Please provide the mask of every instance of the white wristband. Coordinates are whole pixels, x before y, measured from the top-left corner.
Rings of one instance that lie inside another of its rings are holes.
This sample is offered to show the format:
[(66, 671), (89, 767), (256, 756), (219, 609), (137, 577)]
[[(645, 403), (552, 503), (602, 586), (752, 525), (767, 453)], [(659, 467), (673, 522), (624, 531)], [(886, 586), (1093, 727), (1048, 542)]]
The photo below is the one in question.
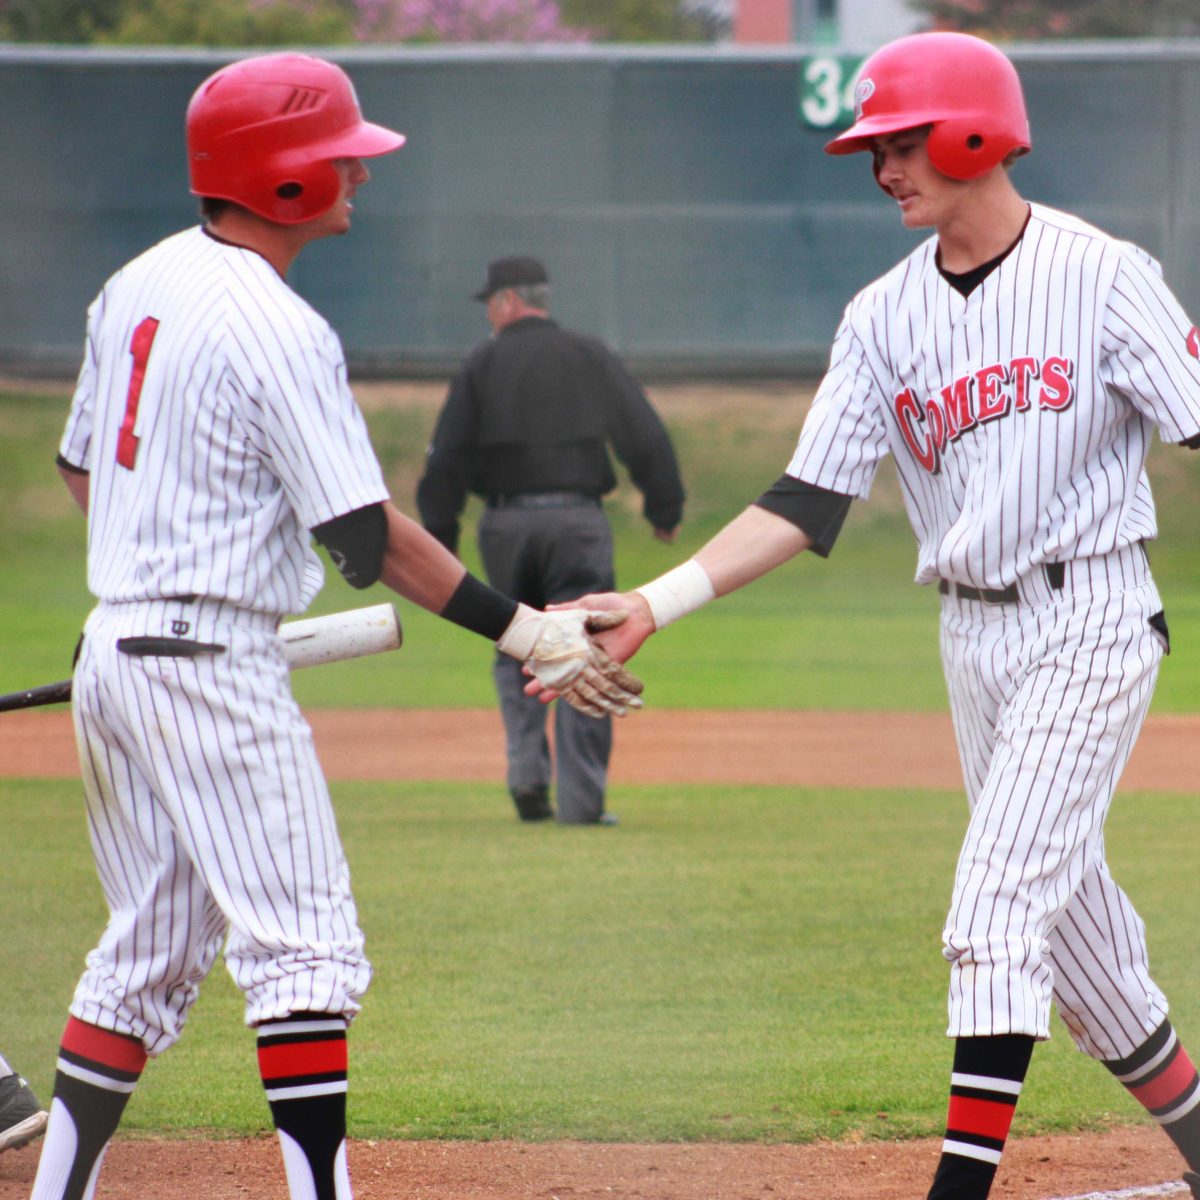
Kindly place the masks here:
[(520, 602), (511, 621), (496, 643), (498, 650), (521, 661), (527, 660), (532, 653), (545, 625), (545, 614), (528, 606)]
[(647, 584), (635, 589), (646, 601), (658, 630), (700, 607), (715, 598), (715, 591), (711, 580), (702, 566), (695, 559), (691, 559)]

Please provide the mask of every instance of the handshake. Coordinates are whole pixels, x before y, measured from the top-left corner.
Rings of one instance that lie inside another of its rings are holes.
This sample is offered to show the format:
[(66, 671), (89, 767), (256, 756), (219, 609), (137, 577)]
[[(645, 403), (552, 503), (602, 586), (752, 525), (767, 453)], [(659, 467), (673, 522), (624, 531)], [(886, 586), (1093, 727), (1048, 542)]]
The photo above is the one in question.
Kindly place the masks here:
[(612, 657), (590, 636), (621, 625), (627, 618), (627, 611), (556, 610), (543, 613), (521, 603), (508, 627), (496, 643), (500, 651), (524, 662), (526, 671), (546, 690), (554, 693), (580, 711), (597, 718), (607, 715), (624, 716), (629, 710), (642, 707), (642, 682)]

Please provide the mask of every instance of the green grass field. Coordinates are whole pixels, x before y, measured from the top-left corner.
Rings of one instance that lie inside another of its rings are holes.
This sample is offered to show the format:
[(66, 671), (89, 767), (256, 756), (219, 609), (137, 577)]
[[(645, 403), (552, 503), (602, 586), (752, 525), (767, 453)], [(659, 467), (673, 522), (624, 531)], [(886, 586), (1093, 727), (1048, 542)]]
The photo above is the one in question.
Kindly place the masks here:
[[(963, 817), (957, 795), (706, 788), (620, 789), (621, 829), (528, 828), (511, 819), (494, 786), (443, 784), (336, 785), (334, 791), (376, 978), (352, 1035), (353, 1134), (366, 1137), (805, 1140), (817, 1137), (933, 1135), (943, 1119), (950, 1046), (943, 1033), (945, 972), (938, 936)], [(54, 1048), (81, 961), (103, 918), (74, 783), (5, 782), (0, 813), (9, 850), (0, 902), (5, 968), (0, 979), (1, 1046), (44, 1093), (49, 1090)], [(127, 1114), (126, 1131), (255, 1131), (268, 1122), (238, 995), (220, 967), (209, 979), (180, 1045), (152, 1065)], [(1110, 821), (1113, 864), (1148, 921), (1160, 980), (1174, 998), (1173, 1015), (1184, 1036), (1200, 1040), (1200, 936), (1189, 914), (1195, 889), (1193, 862), (1174, 848), (1194, 841), (1194, 800), (1130, 794)], [(1025, 1131), (1100, 1126), (1138, 1118), (1136, 1107), (1102, 1070), (1074, 1050), (1061, 1027), (1038, 1053), (1019, 1119)]]
[[(937, 655), (937, 596), (911, 584), (916, 548), (889, 468), (869, 503), (856, 506), (829, 561), (806, 555), (654, 638), (637, 660), (653, 704), (665, 708), (789, 708), (939, 710), (947, 703)], [(0, 626), (4, 631), (0, 693), (66, 677), (80, 625), (90, 605), (84, 581), (84, 525), (52, 467), (68, 397), (0, 392)], [(750, 411), (722, 408), (717, 397), (666, 409), (691, 498), (679, 543), (667, 547), (653, 540), (640, 516), (639, 497), (625, 485), (609, 503), (618, 546), (618, 580), (631, 587), (679, 563), (782, 473), (803, 414), (792, 389)], [(396, 600), (407, 642), (402, 654), (297, 673), (294, 691), (305, 706), (488, 707), (494, 699), (489, 671), (491, 649), (479, 639), (416, 608), (380, 586), (355, 593), (332, 572), (312, 613)], [(1200, 704), (1200, 455), (1156, 446), (1152, 466), (1163, 534), (1153, 556), (1178, 652), (1163, 666), (1154, 711), (1196, 711)], [(397, 504), (413, 513), (413, 490), (435, 411), (373, 408), (367, 416)], [(467, 563), (478, 572), (472, 527), (479, 508), (472, 502), (462, 544)]]
[[(611, 801), (624, 820), (619, 830), (524, 827), (515, 822), (497, 784), (335, 784), (334, 794), (376, 978), (352, 1037), (352, 1134), (363, 1137), (808, 1140), (817, 1137), (896, 1137), (940, 1132), (949, 1064), (939, 935), (964, 815), (958, 794), (701, 787), (621, 788)], [(934, 597), (910, 585), (914, 546), (888, 479), (870, 505), (858, 507), (828, 564), (806, 557), (671, 629), (638, 657), (651, 702), (661, 707), (942, 709)], [(0, 1049), (47, 1095), (66, 1004), (104, 915), (75, 782), (0, 781), (6, 883), (0, 891)], [(64, 677), (88, 600), (83, 584), (83, 528), (52, 468), (66, 397), (0, 392), (0, 692)], [(651, 540), (627, 488), (612, 503), (622, 581), (631, 585), (680, 561), (779, 473), (797, 420), (687, 404), (667, 410), (693, 498), (681, 544), (666, 548)], [(1150, 927), (1151, 952), (1183, 1037), (1200, 1046), (1200, 937), (1195, 922), (1194, 820), (1196, 797), (1121, 795), (1109, 825), (1110, 860)], [(124, 1130), (254, 1132), (268, 1121), (237, 993), (219, 967), (208, 981), (179, 1047), (154, 1064), (130, 1106)], [(492, 704), (486, 644), (400, 602), (407, 638), (402, 654), (297, 674), (296, 692), (305, 705), (485, 706)], [(1160, 679), (1156, 712), (1200, 710), (1199, 458), (1159, 449), (1153, 462), (1164, 537), (1154, 559), (1177, 646)], [(1019, 1131), (1096, 1127), (1141, 1119), (1137, 1107), (1057, 1029), (1039, 1051), (1017, 1119)], [(368, 416), (397, 498), (406, 508), (433, 412), (375, 409)], [(356, 595), (334, 578), (317, 602), (320, 612), (388, 599), (380, 589)]]

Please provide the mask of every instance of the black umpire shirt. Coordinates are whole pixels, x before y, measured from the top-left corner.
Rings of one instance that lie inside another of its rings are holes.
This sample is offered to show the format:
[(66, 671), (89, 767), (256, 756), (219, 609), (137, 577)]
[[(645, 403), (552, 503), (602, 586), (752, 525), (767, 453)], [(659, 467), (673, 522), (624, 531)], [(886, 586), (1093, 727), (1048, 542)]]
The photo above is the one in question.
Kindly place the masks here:
[(452, 382), (429, 448), (425, 473), (418, 487), (417, 501), (423, 525), (452, 551), (457, 549), (460, 515), (469, 491), (492, 503), (507, 496), (538, 492), (573, 492), (598, 499), (613, 490), (617, 482), (607, 450), (609, 442), (644, 497), (643, 514), (654, 528), (674, 529), (682, 518), (684, 491), (673, 447), (661, 420), (619, 358), (598, 340), (562, 328), (549, 318), (527, 317), (511, 323), (469, 355)]

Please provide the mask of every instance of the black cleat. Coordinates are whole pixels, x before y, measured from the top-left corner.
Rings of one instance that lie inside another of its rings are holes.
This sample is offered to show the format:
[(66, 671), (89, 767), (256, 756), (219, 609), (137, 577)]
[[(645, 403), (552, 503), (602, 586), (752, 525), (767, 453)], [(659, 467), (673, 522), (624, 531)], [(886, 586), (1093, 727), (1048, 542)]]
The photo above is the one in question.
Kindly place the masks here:
[(0, 1152), (11, 1149), (19, 1149), (44, 1132), (49, 1118), (47, 1112), (41, 1109), (40, 1105), (25, 1079), (15, 1074), (0, 1078)]
[(529, 787), (512, 789), (511, 794), (519, 816), (522, 821), (531, 822), (547, 820), (555, 816), (548, 797), (548, 788), (542, 784)]

